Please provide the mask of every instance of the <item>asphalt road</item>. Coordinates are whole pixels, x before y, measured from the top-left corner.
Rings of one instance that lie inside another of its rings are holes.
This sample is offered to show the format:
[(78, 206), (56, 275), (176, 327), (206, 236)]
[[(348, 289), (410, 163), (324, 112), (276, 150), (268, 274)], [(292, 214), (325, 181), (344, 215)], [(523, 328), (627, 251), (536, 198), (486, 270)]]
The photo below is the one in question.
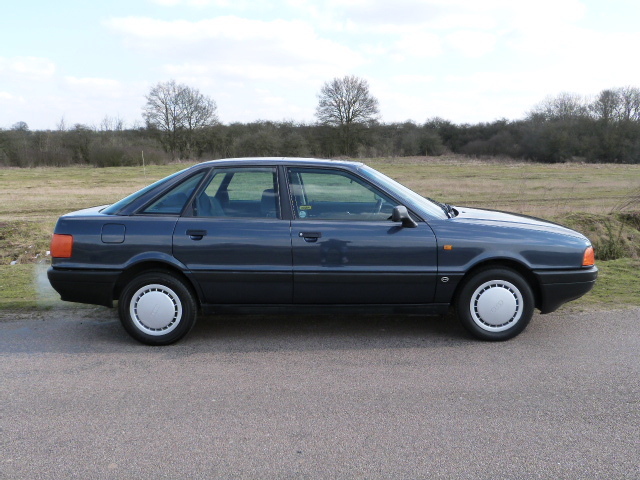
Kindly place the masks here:
[(597, 479), (640, 479), (640, 309), (536, 316), (524, 334), (504, 344), (473, 341), (451, 319), (411, 317), (226, 317), (202, 319), (187, 339), (171, 347), (149, 347), (136, 343), (125, 334), (111, 310), (92, 308), (0, 317), (0, 478), (5, 479), (383, 479)]

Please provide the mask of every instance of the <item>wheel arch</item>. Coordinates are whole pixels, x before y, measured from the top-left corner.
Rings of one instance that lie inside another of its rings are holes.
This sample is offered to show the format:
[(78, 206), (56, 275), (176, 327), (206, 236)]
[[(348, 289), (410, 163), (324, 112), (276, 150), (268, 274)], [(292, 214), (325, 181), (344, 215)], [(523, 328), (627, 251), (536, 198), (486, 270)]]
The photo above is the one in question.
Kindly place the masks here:
[(508, 268), (520, 274), (527, 283), (533, 292), (535, 307), (540, 308), (542, 297), (540, 285), (538, 280), (531, 270), (525, 265), (516, 260), (504, 258), (498, 259), (487, 259), (475, 265), (469, 270), (464, 275), (457, 285), (453, 297), (455, 303), (462, 289), (468, 280), (474, 276), (477, 272), (493, 268)]
[(163, 272), (177, 277), (183, 281), (192, 291), (197, 301), (198, 308), (200, 308), (201, 302), (200, 294), (199, 290), (192, 280), (181, 270), (172, 264), (156, 260), (149, 260), (132, 265), (122, 272), (115, 285), (113, 295), (114, 300), (119, 300), (123, 290), (130, 281), (137, 276), (144, 273), (154, 272)]

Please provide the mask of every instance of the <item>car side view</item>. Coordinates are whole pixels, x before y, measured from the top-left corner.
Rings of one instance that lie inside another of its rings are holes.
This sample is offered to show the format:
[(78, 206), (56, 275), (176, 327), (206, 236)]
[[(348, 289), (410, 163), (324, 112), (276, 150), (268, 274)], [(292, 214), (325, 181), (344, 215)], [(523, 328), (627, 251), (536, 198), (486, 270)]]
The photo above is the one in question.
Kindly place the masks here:
[(421, 196), (363, 163), (325, 160), (280, 158), (250, 158), (207, 161), (173, 174), (109, 206), (94, 207), (63, 215), (57, 222), (51, 244), (52, 264), (48, 271), (49, 281), (63, 300), (112, 307), (116, 301), (123, 326), (136, 340), (153, 345), (171, 344), (188, 334), (200, 313), (276, 313), (286, 311), (444, 314), (453, 306), (462, 325), (477, 339), (506, 341), (524, 330), (537, 307), (544, 314), (590, 291), (597, 278), (593, 247), (584, 235), (559, 225), (522, 215), (446, 205)]

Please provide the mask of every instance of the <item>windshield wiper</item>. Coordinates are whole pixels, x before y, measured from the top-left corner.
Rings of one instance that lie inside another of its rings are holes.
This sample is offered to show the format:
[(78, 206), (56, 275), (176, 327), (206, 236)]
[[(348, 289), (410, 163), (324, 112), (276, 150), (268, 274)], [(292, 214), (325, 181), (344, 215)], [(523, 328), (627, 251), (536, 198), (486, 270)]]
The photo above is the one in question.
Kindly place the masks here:
[(448, 218), (452, 218), (456, 216), (455, 211), (451, 205), (444, 203), (442, 203), (431, 198), (427, 197), (426, 196), (427, 200), (428, 200), (435, 204), (439, 206), (447, 216)]

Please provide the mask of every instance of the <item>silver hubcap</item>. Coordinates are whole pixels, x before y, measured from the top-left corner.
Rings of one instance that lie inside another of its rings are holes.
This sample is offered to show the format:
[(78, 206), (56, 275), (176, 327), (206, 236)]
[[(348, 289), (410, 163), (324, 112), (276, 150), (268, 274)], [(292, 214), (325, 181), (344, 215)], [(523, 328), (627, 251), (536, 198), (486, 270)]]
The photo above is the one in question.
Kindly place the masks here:
[(130, 306), (130, 315), (136, 327), (146, 334), (157, 336), (168, 334), (178, 326), (182, 315), (182, 306), (178, 295), (171, 289), (163, 285), (157, 284), (152, 284), (143, 287), (136, 291), (132, 298)]
[(497, 332), (503, 331), (511, 327), (518, 322), (522, 315), (523, 309), (523, 298), (518, 288), (509, 282), (502, 280), (492, 280), (482, 284), (476, 289), (471, 298), (470, 305), (471, 316), (474, 322), (481, 328), (486, 331)]

